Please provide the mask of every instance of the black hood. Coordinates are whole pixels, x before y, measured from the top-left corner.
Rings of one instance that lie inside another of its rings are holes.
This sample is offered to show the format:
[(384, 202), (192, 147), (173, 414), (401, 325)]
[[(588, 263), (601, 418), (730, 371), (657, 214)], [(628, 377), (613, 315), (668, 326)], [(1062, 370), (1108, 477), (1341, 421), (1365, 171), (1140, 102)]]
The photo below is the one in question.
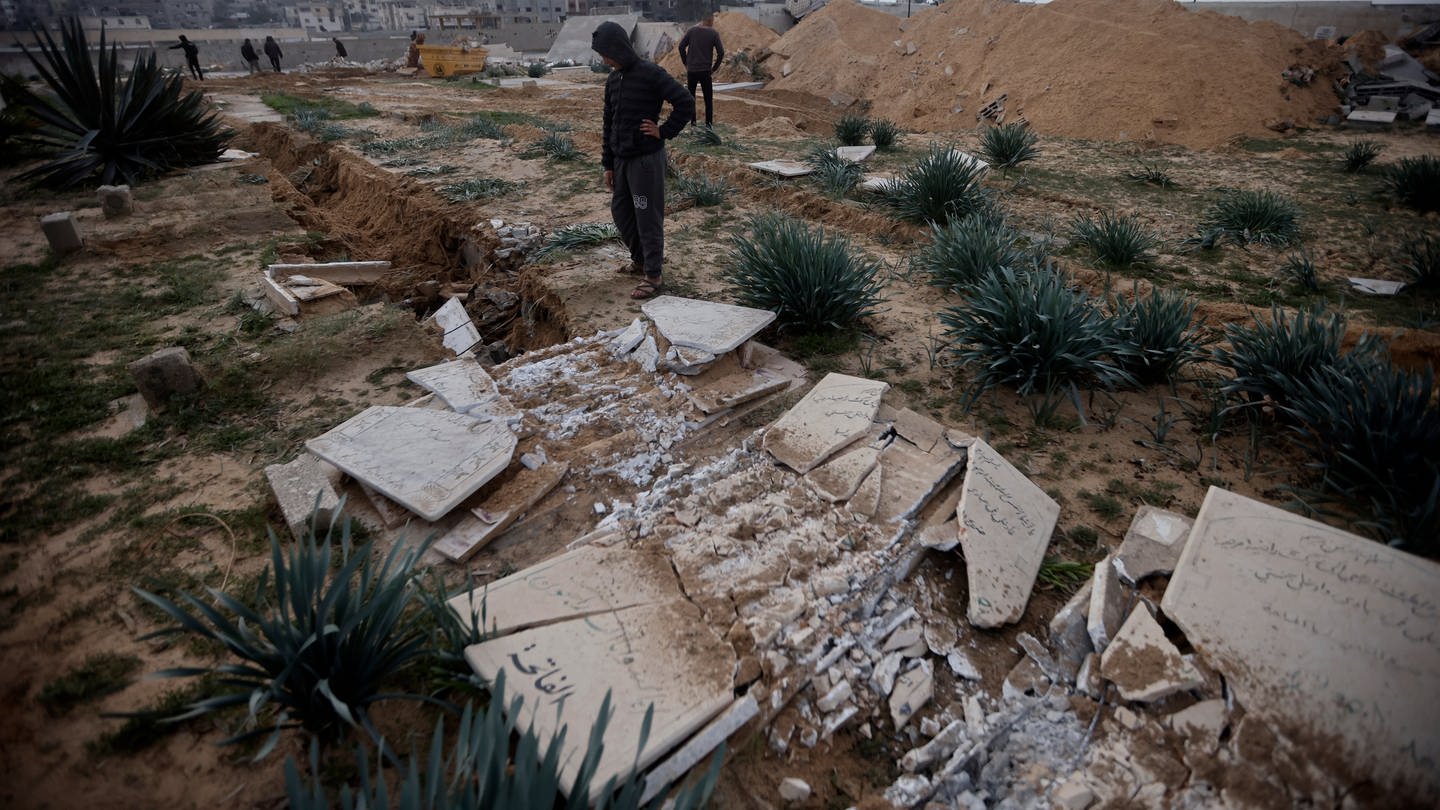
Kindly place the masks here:
[(623, 69), (629, 67), (639, 60), (639, 56), (632, 46), (629, 36), (618, 23), (607, 21), (598, 26), (592, 35), (592, 50), (619, 63)]

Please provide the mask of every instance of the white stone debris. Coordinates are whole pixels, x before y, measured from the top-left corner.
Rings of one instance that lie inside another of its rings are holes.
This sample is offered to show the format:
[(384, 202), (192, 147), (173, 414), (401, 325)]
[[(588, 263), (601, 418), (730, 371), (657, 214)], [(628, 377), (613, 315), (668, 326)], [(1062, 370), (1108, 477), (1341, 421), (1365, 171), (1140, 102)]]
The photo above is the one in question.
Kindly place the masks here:
[(1119, 576), (1132, 586), (1149, 576), (1157, 574), (1170, 574), (1179, 560), (1193, 523), (1188, 517), (1144, 504), (1136, 513), (1120, 547), (1114, 555), (1114, 565)]
[(1124, 699), (1136, 702), (1152, 702), (1201, 685), (1203, 680), (1199, 672), (1182, 657), (1175, 645), (1166, 638), (1164, 632), (1144, 602), (1137, 604), (1118, 633), (1101, 656), (1101, 674), (1115, 685)]
[(788, 777), (782, 780), (779, 786), (778, 791), (782, 799), (788, 802), (801, 802), (810, 797), (811, 789), (808, 783), (798, 778)]

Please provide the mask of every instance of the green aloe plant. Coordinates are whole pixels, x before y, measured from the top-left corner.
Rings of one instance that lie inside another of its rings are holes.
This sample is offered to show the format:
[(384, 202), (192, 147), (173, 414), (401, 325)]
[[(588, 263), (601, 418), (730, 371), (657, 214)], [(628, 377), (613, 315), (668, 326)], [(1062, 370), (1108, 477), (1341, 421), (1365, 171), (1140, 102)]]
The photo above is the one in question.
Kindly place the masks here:
[[(1242, 395), (1252, 402), (1270, 401), (1282, 405), (1288, 404), (1294, 397), (1298, 387), (1319, 371), (1340, 364), (1346, 321), (1337, 313), (1326, 313), (1320, 306), (1295, 312), (1293, 317), (1277, 306), (1272, 308), (1268, 322), (1252, 315), (1253, 324), (1228, 325), (1225, 330), (1229, 346), (1217, 349), (1214, 354), (1215, 362), (1231, 371), (1234, 377), (1222, 388), (1227, 395)], [(1373, 352), (1376, 348), (1372, 339), (1364, 338), (1351, 353)]]
[[(285, 729), (302, 728), (328, 744), (356, 728), (379, 740), (369, 714), (371, 705), (389, 699), (432, 700), (419, 695), (387, 693), (384, 689), (401, 673), (430, 656), (435, 621), (459, 621), (446, 609), (426, 609), (425, 591), (415, 579), (415, 565), (429, 545), (399, 543), (379, 561), (371, 543), (353, 548), (348, 518), (337, 528), (332, 524), (320, 538), (315, 526), (287, 550), (271, 531), (271, 563), (246, 602), (215, 589), (209, 589), (210, 602), (182, 592), (177, 601), (136, 588), (134, 592), (176, 622), (146, 637), (185, 633), (220, 643), (234, 660), (210, 666), (173, 668), (156, 673), (159, 678), (217, 676), (224, 689), (220, 694), (190, 703), (176, 721), (239, 706), (247, 708), (247, 728), (224, 742), (237, 742), (270, 733), (257, 757), (269, 754)], [(339, 559), (335, 561), (331, 543), (339, 542)]]
[(1227, 192), (1208, 208), (1204, 215), (1200, 229), (1202, 233), (1223, 236), (1239, 244), (1257, 243), (1268, 246), (1281, 246), (1298, 242), (1300, 238), (1299, 218), (1300, 209), (1293, 201), (1276, 192), (1240, 190)]
[(1040, 153), (1036, 145), (1038, 136), (1023, 123), (1012, 123), (1002, 126), (983, 129), (980, 134), (980, 152), (989, 162), (1006, 170), (1039, 157)]
[(1113, 215), (1106, 210), (1097, 218), (1082, 215), (1076, 218), (1072, 226), (1075, 242), (1089, 247), (1101, 264), (1112, 267), (1125, 267), (1148, 263), (1152, 258), (1152, 251), (1158, 244), (1158, 240), (1137, 217), (1127, 215)]
[(19, 175), (21, 179), (57, 188), (120, 183), (133, 184), (175, 168), (211, 162), (223, 151), (231, 136), (198, 91), (185, 92), (183, 78), (160, 69), (153, 53), (137, 58), (127, 76), (118, 65), (118, 48), (107, 44), (103, 28), (100, 35), (98, 59), (93, 61), (80, 18), (68, 17), (61, 20), (61, 41), (58, 45), (47, 30), (36, 31), (38, 55), (21, 46), (50, 92), (42, 96), (10, 77), (4, 79), (5, 102), (23, 108), (39, 126), (19, 136), (51, 156), (43, 165)]
[(911, 266), (929, 275), (931, 283), (954, 293), (964, 293), (970, 286), (1002, 269), (1023, 270), (1034, 264), (1031, 253), (1020, 246), (1020, 235), (1001, 217), (977, 213), (963, 218), (953, 219), (943, 225), (931, 224), (931, 241), (911, 259)]
[(847, 160), (839, 156), (833, 148), (825, 145), (818, 145), (807, 155), (806, 163), (814, 169), (811, 179), (817, 183), (826, 194), (834, 198), (842, 198), (858, 184), (864, 175), (863, 167), (857, 162)]
[(1151, 384), (1174, 379), (1184, 365), (1199, 358), (1202, 349), (1209, 341), (1204, 332), (1194, 321), (1197, 303), (1181, 294), (1154, 288), (1149, 296), (1140, 296), (1137, 289), (1129, 300), (1118, 296), (1112, 300), (1111, 307), (1117, 339), (1127, 345), (1130, 351), (1118, 352), (1115, 358), (1118, 364), (1141, 384)]
[(952, 219), (989, 209), (994, 203), (980, 182), (988, 168), (983, 163), (953, 148), (932, 145), (928, 153), (901, 173), (894, 182), (886, 184), (879, 194), (880, 204), (888, 208), (900, 219), (918, 223), (945, 223)]
[(870, 130), (870, 121), (862, 116), (846, 115), (838, 119), (834, 127), (835, 137), (842, 145), (854, 146), (863, 144), (866, 136)]
[(1423, 155), (1418, 157), (1404, 157), (1395, 165), (1386, 167), (1384, 178), (1387, 185), (1399, 200), (1408, 206), (1420, 211), (1440, 211), (1440, 155)]

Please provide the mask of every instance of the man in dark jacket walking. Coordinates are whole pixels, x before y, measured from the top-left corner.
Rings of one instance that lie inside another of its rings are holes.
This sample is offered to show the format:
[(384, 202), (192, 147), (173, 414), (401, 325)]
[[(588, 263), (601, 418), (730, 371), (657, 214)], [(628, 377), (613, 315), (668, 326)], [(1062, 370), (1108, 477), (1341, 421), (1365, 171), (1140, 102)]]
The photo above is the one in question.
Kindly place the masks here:
[(698, 24), (684, 34), (677, 47), (678, 53), (687, 70), (687, 87), (693, 98), (698, 83), (704, 95), (707, 128), (713, 125), (713, 92), (712, 73), (721, 66), (725, 52), (719, 33), (713, 27), (713, 15), (707, 13)]
[(348, 59), (348, 54), (344, 44), (340, 41), (338, 37), (332, 37), (332, 41), (334, 42), (337, 57), (343, 60)]
[[(605, 185), (612, 191), (611, 211), (615, 224), (631, 255), (630, 272), (644, 272), (645, 279), (630, 293), (633, 299), (649, 299), (661, 293), (664, 238), (664, 186), (666, 162), (664, 140), (676, 137), (694, 117), (694, 98), (671, 75), (636, 53), (624, 28), (607, 20), (592, 34), (592, 48), (612, 70), (605, 83), (602, 161)], [(664, 102), (670, 102), (671, 112), (662, 125), (657, 123)]]
[(283, 55), (278, 43), (274, 40), (273, 36), (267, 36), (263, 46), (263, 51), (270, 61), (275, 72), (280, 73), (281, 69), (280, 59)]
[(242, 60), (243, 58), (251, 75), (257, 74), (260, 71), (259, 66), (259, 57), (250, 39), (246, 38), (241, 47)]
[(197, 79), (203, 81), (204, 77), (198, 59), (198, 47), (189, 41), (186, 36), (180, 34), (178, 44), (170, 46), (169, 49), (183, 49), (184, 55), (189, 69), (192, 76)]

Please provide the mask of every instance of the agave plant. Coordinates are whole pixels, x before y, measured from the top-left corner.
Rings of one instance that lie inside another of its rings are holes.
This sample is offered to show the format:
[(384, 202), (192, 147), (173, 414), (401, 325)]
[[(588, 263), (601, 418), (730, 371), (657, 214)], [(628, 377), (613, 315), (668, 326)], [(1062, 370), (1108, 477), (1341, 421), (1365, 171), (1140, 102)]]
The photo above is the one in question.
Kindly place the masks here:
[[(1227, 395), (1243, 395), (1252, 402), (1270, 401), (1284, 406), (1292, 401), (1299, 386), (1321, 370), (1337, 366), (1341, 358), (1345, 326), (1344, 318), (1334, 313), (1326, 314), (1321, 307), (1297, 311), (1292, 318), (1281, 308), (1274, 306), (1268, 323), (1253, 315), (1253, 325), (1228, 325), (1225, 330), (1229, 347), (1217, 349), (1214, 354), (1215, 361), (1232, 372), (1233, 378), (1222, 388)], [(1366, 337), (1353, 351), (1359, 357), (1375, 350), (1375, 343)]]
[(781, 325), (798, 327), (809, 332), (849, 329), (857, 325), (860, 320), (874, 312), (882, 300), (881, 263), (855, 253), (846, 238), (780, 214), (760, 214), (750, 221), (748, 234), (736, 235), (723, 278), (731, 284), (740, 303), (776, 312)]
[(560, 161), (579, 161), (585, 158), (585, 153), (577, 147), (572, 138), (558, 132), (548, 132), (539, 140), (534, 142), (522, 153), (522, 157), (537, 157), (544, 156), (551, 160)]
[(544, 76), (551, 72), (549, 65), (542, 61), (527, 63), (525, 70), (526, 74), (529, 78), (539, 78)]
[(841, 158), (830, 146), (818, 145), (807, 156), (806, 161), (814, 170), (812, 178), (828, 196), (838, 198), (843, 197), (859, 183), (863, 176), (863, 169), (859, 163)]
[[(177, 623), (146, 637), (187, 634), (217, 642), (237, 661), (202, 667), (181, 667), (156, 673), (160, 677), (218, 676), (225, 689), (221, 694), (190, 703), (176, 721), (234, 707), (247, 707), (247, 728), (224, 742), (237, 742), (270, 733), (258, 756), (269, 754), (285, 729), (303, 728), (325, 743), (334, 741), (353, 728), (380, 740), (369, 716), (370, 706), (387, 699), (431, 700), (422, 696), (385, 692), (396, 677), (429, 656), (435, 614), (415, 608), (423, 602), (423, 589), (415, 580), (415, 566), (429, 544), (397, 544), (378, 564), (372, 544), (352, 548), (350, 522), (346, 518), (337, 534), (333, 523), (321, 539), (315, 527), (286, 551), (271, 531), (271, 563), (247, 602), (212, 588), (208, 593), (216, 605), (182, 592), (177, 601), (139, 589), (134, 592)], [(337, 539), (340, 547), (338, 566), (332, 559), (332, 544)], [(438, 619), (458, 622), (447, 610)]]
[[(467, 703), (461, 714), (452, 747), (447, 754), (444, 718), (437, 721), (425, 759), (412, 755), (401, 771), (394, 789), (389, 788), (384, 769), (377, 766), (373, 777), (363, 748), (357, 752), (360, 785), (356, 788), (344, 787), (334, 802), (317, 776), (322, 770), (318, 746), (311, 745), (309, 776), (302, 776), (292, 757), (285, 764), (286, 792), (291, 810), (484, 810), (495, 807), (510, 810), (584, 810), (592, 806), (600, 810), (657, 810), (662, 806), (691, 810), (705, 806), (715, 786), (724, 756), (723, 747), (712, 759), (711, 765), (700, 779), (668, 801), (663, 787), (646, 803), (648, 783), (634, 770), (621, 781), (613, 777), (602, 785), (592, 784), (604, 749), (604, 734), (612, 715), (610, 695), (604, 699), (566, 802), (560, 802), (562, 754), (568, 729), (563, 728), (543, 748), (533, 729), (518, 729), (515, 724), (522, 704), (519, 696), (506, 705), (503, 671), (495, 683), (488, 706), (477, 708)], [(645, 748), (653, 715), (653, 706), (645, 715), (637, 751)]]
[(619, 239), (620, 235), (616, 225), (608, 223), (579, 223), (558, 228), (549, 234), (544, 244), (535, 254), (536, 259), (561, 251), (571, 251)]
[(443, 185), (437, 191), (450, 202), (464, 202), (501, 196), (509, 193), (520, 187), (520, 183), (494, 178), (473, 178), (460, 182)]
[(1382, 150), (1381, 145), (1374, 141), (1361, 139), (1348, 143), (1342, 154), (1343, 167), (1346, 172), (1354, 173), (1362, 171), (1378, 157)]
[(1136, 182), (1157, 186), (1161, 188), (1173, 188), (1176, 184), (1167, 170), (1158, 164), (1146, 163), (1141, 161), (1137, 170), (1126, 172), (1126, 177)]
[(1002, 126), (983, 129), (980, 135), (980, 152), (991, 164), (1008, 170), (1022, 163), (1038, 158), (1040, 153), (1036, 145), (1038, 138), (1026, 125), (1019, 123), (1012, 123)]
[(183, 78), (160, 69), (153, 52), (137, 58), (127, 77), (118, 66), (118, 48), (107, 45), (102, 27), (98, 59), (93, 62), (86, 36), (77, 16), (61, 20), (61, 44), (57, 45), (47, 30), (36, 31), (39, 55), (21, 47), (51, 92), (41, 96), (11, 78), (5, 78), (5, 100), (22, 108), (40, 125), (20, 136), (52, 156), (46, 163), (19, 176), (23, 179), (57, 188), (118, 183), (134, 184), (175, 168), (211, 162), (222, 152), (233, 133), (224, 128), (199, 91), (185, 92)]
[(932, 284), (956, 293), (964, 293), (977, 282), (1003, 269), (1019, 271), (1028, 267), (1033, 263), (1030, 253), (1020, 246), (1020, 235), (1001, 217), (979, 213), (951, 221), (943, 225), (931, 225), (931, 242), (911, 259), (911, 266), (927, 274)]
[(1282, 275), (1294, 281), (1307, 290), (1314, 292), (1319, 291), (1319, 285), (1316, 266), (1313, 260), (1304, 250), (1289, 256), (1281, 268)]
[(870, 121), (862, 116), (845, 115), (841, 117), (834, 126), (835, 137), (842, 145), (851, 146), (863, 144), (866, 136), (870, 130)]
[(1097, 220), (1088, 216), (1077, 217), (1072, 226), (1075, 242), (1089, 247), (1101, 263), (1113, 267), (1124, 267), (1146, 263), (1152, 259), (1151, 252), (1158, 244), (1158, 239), (1135, 217), (1128, 215), (1113, 215), (1103, 211)]
[(1048, 269), (1017, 273), (1007, 267), (975, 283), (966, 301), (941, 312), (940, 319), (951, 342), (954, 358), (974, 372), (968, 399), (971, 403), (987, 390), (1002, 385), (1013, 385), (1020, 395), (1052, 394), (1069, 388), (1078, 403), (1078, 387), (1097, 386), (1109, 388), (1133, 383), (1133, 378), (1114, 358), (1134, 351), (1118, 339), (1112, 323), (1086, 294), (1073, 290), (1062, 275)]
[(505, 140), (504, 128), (491, 118), (481, 115), (472, 116), (460, 129), (462, 134), (471, 138), (480, 138), (494, 140)]
[(911, 222), (944, 224), (950, 220), (989, 209), (993, 203), (980, 181), (988, 167), (970, 156), (951, 148), (932, 145), (928, 153), (879, 192), (880, 204), (891, 209), (895, 216)]
[(1440, 235), (1417, 233), (1407, 236), (1398, 251), (1397, 262), (1400, 268), (1410, 279), (1408, 286), (1415, 287), (1440, 287)]
[(735, 188), (722, 178), (715, 178), (705, 175), (682, 175), (672, 185), (671, 191), (677, 201), (688, 201), (696, 207), (705, 207), (721, 205), (730, 193), (734, 192)]
[(1240, 190), (1227, 193), (1214, 203), (1206, 212), (1202, 220), (1201, 232), (1222, 235), (1239, 244), (1257, 243), (1269, 246), (1287, 245), (1299, 241), (1299, 206), (1282, 195), (1268, 191), (1252, 191)]
[(875, 119), (870, 122), (870, 136), (873, 143), (879, 150), (888, 150), (894, 147), (900, 134), (899, 127), (893, 122), (886, 119)]
[(1199, 358), (1202, 348), (1208, 341), (1202, 329), (1193, 322), (1197, 304), (1180, 294), (1154, 288), (1149, 296), (1141, 296), (1135, 291), (1129, 300), (1116, 296), (1111, 305), (1117, 339), (1128, 346), (1128, 351), (1117, 352), (1114, 360), (1140, 384), (1151, 384), (1173, 379), (1184, 365)]
[(1343, 501), (1364, 517), (1359, 523), (1387, 542), (1430, 557), (1440, 553), (1440, 453), (1440, 407), (1436, 406), (1433, 368), (1413, 373), (1398, 369), (1376, 354), (1359, 354), (1321, 370), (1299, 382), (1284, 409), (1296, 431), (1296, 441), (1309, 457), (1309, 466), (1320, 476), (1314, 501)]
[(1440, 157), (1433, 155), (1425, 155), (1418, 157), (1401, 159), (1398, 164), (1388, 167), (1385, 173), (1385, 182), (1400, 201), (1409, 206), (1420, 211), (1440, 211)]

